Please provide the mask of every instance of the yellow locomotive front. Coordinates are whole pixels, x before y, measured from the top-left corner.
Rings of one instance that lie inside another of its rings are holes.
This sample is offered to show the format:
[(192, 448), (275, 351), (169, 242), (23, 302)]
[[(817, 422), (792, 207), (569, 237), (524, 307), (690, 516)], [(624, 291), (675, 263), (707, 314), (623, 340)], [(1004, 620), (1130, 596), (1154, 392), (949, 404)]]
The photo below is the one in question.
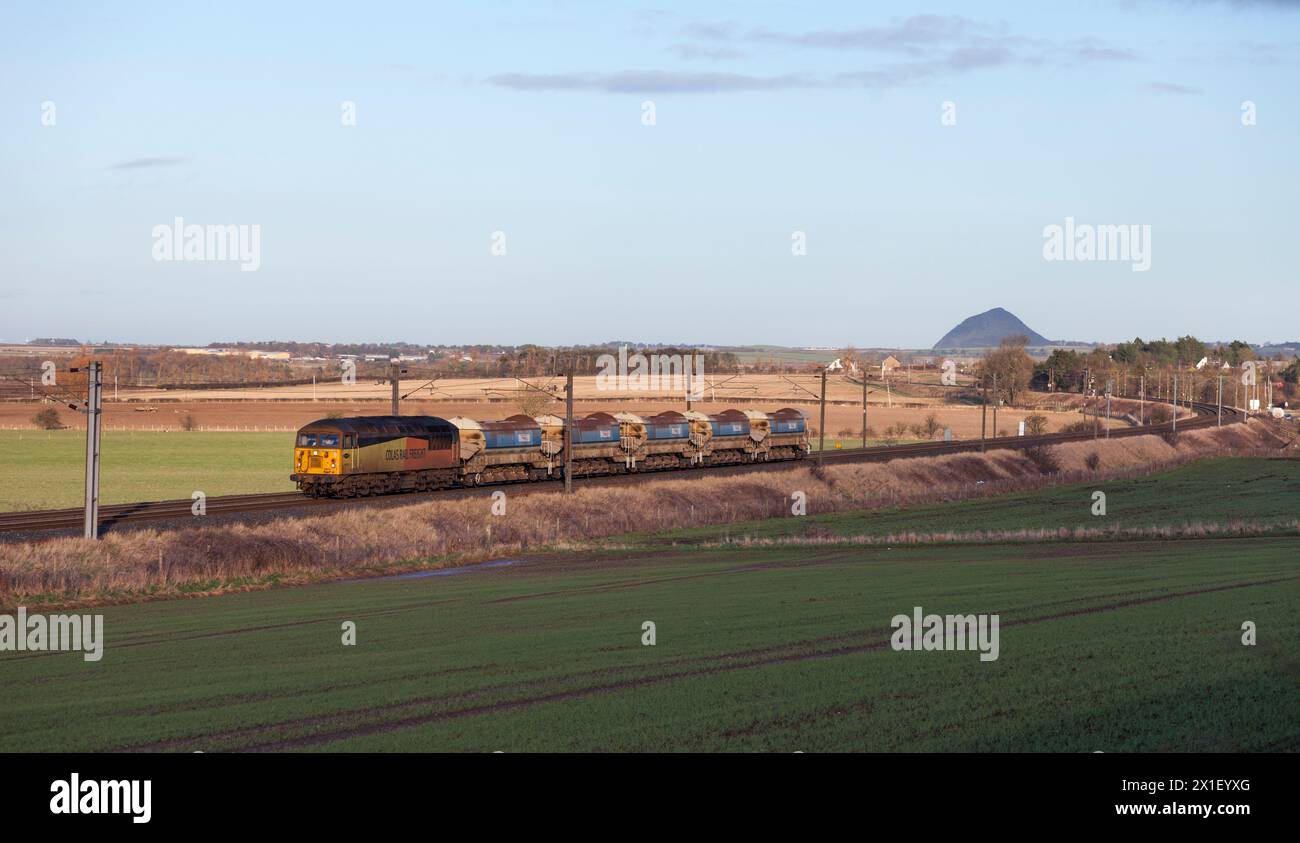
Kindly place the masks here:
[(425, 416), (377, 416), (317, 420), (297, 431), (291, 478), (300, 490), (312, 496), (347, 497), (402, 491), (426, 490), (454, 485), (459, 469), (455, 428), (444, 420)]
[(337, 475), (345, 472), (343, 456), (343, 434), (336, 431), (316, 431), (304, 430), (299, 432), (294, 455), (294, 465), (295, 475)]

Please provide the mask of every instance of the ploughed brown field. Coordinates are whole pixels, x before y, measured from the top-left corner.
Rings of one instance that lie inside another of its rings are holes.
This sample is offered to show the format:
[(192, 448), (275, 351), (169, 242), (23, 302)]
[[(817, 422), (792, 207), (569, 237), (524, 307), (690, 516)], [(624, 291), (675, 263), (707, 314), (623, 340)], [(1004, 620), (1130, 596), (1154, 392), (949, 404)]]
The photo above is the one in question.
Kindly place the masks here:
[[(384, 415), (390, 411), (388, 401), (166, 401), (151, 403), (105, 403), (104, 423), (107, 429), (182, 429), (185, 416), (192, 416), (197, 429), (245, 430), (294, 429), (334, 412), (346, 415)], [(981, 415), (979, 406), (926, 404), (919, 406), (901, 406), (898, 402), (892, 407), (869, 404), (868, 425), (881, 438), (890, 425), (920, 423), (932, 412), (943, 427), (951, 427), (958, 439), (980, 435)], [(521, 412), (518, 404), (501, 401), (450, 401), (406, 400), (401, 403), (402, 414), (449, 417), (459, 415), (480, 419), (500, 419)], [(580, 399), (575, 401), (575, 414), (581, 416), (601, 410), (650, 414), (671, 410), (686, 410), (684, 402)], [(1014, 435), (1019, 421), (1034, 411), (1047, 417), (1049, 433), (1083, 418), (1079, 412), (1001, 408), (998, 413), (998, 428), (1007, 435)], [(791, 405), (808, 413), (812, 428), (818, 425), (817, 403), (730, 400), (695, 404), (700, 411), (710, 413), (733, 407), (770, 411)], [(859, 437), (862, 407), (827, 404), (827, 437), (836, 438), (840, 430), (848, 429)], [(0, 428), (34, 427), (30, 419), (42, 406), (30, 403), (0, 404)], [(64, 408), (60, 413), (63, 424), (76, 428), (84, 427), (83, 415)], [(564, 403), (558, 401), (547, 411), (563, 415)], [(991, 436), (992, 411), (987, 417)]]
[[(293, 429), (329, 415), (381, 415), (389, 413), (389, 385), (361, 379), (349, 386), (336, 382), (260, 389), (190, 390), (117, 389), (106, 384), (105, 423), (109, 429), (183, 429), (187, 415), (196, 429), (246, 430)], [(496, 419), (523, 412), (531, 396), (533, 413), (564, 413), (563, 378), (530, 379), (531, 388), (512, 378), (478, 379), (440, 379), (431, 385), (417, 380), (402, 381), (401, 393), (413, 396), (401, 402), (402, 413)], [(868, 426), (882, 439), (890, 426), (918, 424), (932, 413), (960, 439), (981, 434), (980, 407), (967, 403), (949, 403), (955, 391), (899, 376), (888, 387), (874, 380), (869, 386)], [(706, 378), (705, 398), (694, 406), (707, 414), (734, 407), (770, 411), (790, 406), (808, 413), (812, 426), (817, 428), (819, 379), (816, 375), (717, 375)], [(575, 377), (575, 413), (580, 416), (602, 410), (647, 414), (686, 409), (685, 401), (668, 391), (599, 390), (595, 376)], [(1012, 436), (1020, 420), (1034, 411), (1047, 416), (1049, 433), (1081, 418), (1082, 399), (1078, 395), (1025, 393), (1018, 408), (1001, 408), (998, 413), (998, 430)], [(843, 438), (861, 437), (861, 385), (835, 375), (827, 380), (827, 436), (834, 438), (844, 429), (854, 432)], [(0, 428), (30, 428), (39, 405), (30, 402), (0, 403)], [(70, 409), (59, 408), (63, 425), (83, 428), (84, 417)], [(539, 389), (556, 396), (548, 402)], [(992, 409), (987, 422), (992, 436)], [(1121, 412), (1120, 402), (1115, 402), (1114, 413)]]

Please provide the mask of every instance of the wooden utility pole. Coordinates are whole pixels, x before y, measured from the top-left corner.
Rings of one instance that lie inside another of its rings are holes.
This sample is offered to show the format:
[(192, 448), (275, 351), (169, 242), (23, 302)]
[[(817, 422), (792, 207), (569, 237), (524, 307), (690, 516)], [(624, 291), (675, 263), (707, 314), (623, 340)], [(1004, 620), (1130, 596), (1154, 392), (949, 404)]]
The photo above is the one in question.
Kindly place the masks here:
[(1144, 394), (1145, 390), (1144, 375), (1140, 376), (1139, 405), (1139, 424), (1140, 426), (1144, 425)]
[(818, 463), (819, 467), (824, 464), (825, 442), (825, 423), (827, 369), (823, 366), (821, 370), (820, 407), (819, 432), (819, 448)]
[(573, 468), (572, 459), (573, 447), (574, 401), (574, 363), (570, 361), (566, 379), (566, 418), (564, 438), (565, 467), (564, 474), (564, 489), (566, 494), (572, 493)]
[(1222, 403), (1223, 389), (1222, 376), (1221, 373), (1218, 377), (1217, 415), (1218, 417), (1217, 426), (1222, 426), (1222, 412), (1223, 408)]

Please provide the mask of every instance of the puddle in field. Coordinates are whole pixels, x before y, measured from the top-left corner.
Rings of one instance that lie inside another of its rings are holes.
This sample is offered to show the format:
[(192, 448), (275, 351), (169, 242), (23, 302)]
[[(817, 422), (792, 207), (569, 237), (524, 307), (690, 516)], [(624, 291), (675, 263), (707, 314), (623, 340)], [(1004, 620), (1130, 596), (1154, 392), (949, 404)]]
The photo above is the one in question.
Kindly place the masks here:
[(394, 575), (356, 580), (348, 580), (343, 582), (349, 583), (415, 580), (436, 577), (453, 576), (465, 573), (471, 573), (479, 570), (504, 567), (521, 564), (524, 560), (506, 559), (470, 565), (423, 571), (417, 571)]

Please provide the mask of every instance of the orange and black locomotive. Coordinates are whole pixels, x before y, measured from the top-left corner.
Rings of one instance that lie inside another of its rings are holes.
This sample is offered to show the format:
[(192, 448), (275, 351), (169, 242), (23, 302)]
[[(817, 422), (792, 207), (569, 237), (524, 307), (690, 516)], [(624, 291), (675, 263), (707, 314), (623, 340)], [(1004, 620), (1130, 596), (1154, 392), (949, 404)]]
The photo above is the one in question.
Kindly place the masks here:
[[(303, 492), (313, 496), (347, 497), (505, 482), (537, 481), (562, 477), (566, 421), (556, 416), (517, 415), (500, 421), (480, 421), (463, 417), (381, 416), (316, 420), (297, 431), (292, 479)], [(572, 466), (575, 476), (614, 474), (803, 458), (809, 451), (806, 415), (795, 408), (768, 413), (755, 410), (727, 410), (716, 414), (667, 412), (649, 416), (626, 413), (594, 413), (574, 421), (572, 435)]]

